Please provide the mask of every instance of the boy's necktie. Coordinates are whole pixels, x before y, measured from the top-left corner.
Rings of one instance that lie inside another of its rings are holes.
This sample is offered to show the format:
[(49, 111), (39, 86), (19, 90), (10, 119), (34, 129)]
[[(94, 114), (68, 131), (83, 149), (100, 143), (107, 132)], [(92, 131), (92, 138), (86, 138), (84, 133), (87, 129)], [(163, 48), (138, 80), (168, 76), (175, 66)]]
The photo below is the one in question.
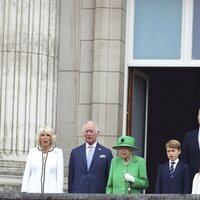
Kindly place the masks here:
[(88, 149), (87, 163), (87, 169), (89, 169), (91, 164), (94, 152), (93, 150), (93, 146), (88, 146), (89, 150)]
[(175, 162), (173, 161), (172, 160), (169, 170), (170, 178), (172, 178), (174, 174), (175, 169), (174, 166)]

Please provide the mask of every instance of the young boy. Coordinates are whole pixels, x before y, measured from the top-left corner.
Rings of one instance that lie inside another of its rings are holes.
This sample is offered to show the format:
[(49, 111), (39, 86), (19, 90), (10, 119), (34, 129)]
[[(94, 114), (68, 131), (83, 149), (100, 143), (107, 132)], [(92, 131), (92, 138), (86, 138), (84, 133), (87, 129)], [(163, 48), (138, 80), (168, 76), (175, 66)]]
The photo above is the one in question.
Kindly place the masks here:
[(166, 143), (165, 147), (167, 155), (169, 161), (160, 165), (159, 165), (157, 173), (155, 191), (155, 193), (162, 194), (186, 194), (190, 192), (189, 181), (188, 169), (188, 165), (184, 163), (179, 160), (179, 156), (181, 153), (181, 145), (179, 141), (175, 140), (171, 140)]

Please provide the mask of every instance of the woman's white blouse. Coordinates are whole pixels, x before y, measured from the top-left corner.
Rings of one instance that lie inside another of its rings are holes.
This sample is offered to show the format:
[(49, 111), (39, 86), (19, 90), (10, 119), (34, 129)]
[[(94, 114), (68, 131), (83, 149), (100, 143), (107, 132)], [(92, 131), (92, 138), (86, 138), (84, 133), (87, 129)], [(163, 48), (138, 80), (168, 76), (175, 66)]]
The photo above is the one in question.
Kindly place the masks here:
[(193, 179), (192, 190), (192, 194), (200, 194), (200, 173), (196, 173)]
[[(53, 150), (48, 152), (49, 153), (45, 155), (37, 148), (32, 148), (29, 152), (26, 163), (24, 174), (23, 176), (21, 192), (36, 193), (62, 193), (63, 191), (63, 173), (64, 169), (63, 160), (63, 154), (62, 149), (58, 148), (54, 148)], [(46, 164), (45, 164), (45, 160), (46, 158)], [(44, 156), (44, 155), (47, 157), (45, 158)]]

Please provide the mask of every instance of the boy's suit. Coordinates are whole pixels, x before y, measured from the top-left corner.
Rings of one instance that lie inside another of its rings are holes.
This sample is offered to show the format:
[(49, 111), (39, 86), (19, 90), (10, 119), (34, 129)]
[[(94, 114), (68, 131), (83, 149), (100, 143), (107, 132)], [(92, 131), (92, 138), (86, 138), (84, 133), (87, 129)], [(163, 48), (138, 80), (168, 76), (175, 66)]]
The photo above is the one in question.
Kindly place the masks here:
[(170, 179), (169, 168), (169, 162), (164, 163), (159, 166), (157, 174), (155, 190), (155, 193), (160, 194), (185, 194), (189, 193), (190, 189), (189, 185), (188, 166), (188, 165), (184, 163), (179, 160), (176, 166), (173, 177), (171, 178)]

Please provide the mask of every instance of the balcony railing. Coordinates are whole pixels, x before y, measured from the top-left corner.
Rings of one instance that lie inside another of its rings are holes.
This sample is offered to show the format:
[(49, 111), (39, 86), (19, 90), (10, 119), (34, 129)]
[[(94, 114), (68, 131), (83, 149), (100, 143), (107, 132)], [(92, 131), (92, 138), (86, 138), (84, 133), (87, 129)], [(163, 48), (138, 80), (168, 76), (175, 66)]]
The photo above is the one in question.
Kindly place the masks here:
[(200, 199), (200, 196), (198, 195), (186, 194), (188, 195), (176, 194), (149, 194), (129, 195), (117, 195), (97, 194), (70, 194), (66, 193), (58, 194), (51, 194), (21, 193), (13, 193), (11, 192), (7, 193), (1, 192), (0, 195), (0, 200), (195, 200)]

